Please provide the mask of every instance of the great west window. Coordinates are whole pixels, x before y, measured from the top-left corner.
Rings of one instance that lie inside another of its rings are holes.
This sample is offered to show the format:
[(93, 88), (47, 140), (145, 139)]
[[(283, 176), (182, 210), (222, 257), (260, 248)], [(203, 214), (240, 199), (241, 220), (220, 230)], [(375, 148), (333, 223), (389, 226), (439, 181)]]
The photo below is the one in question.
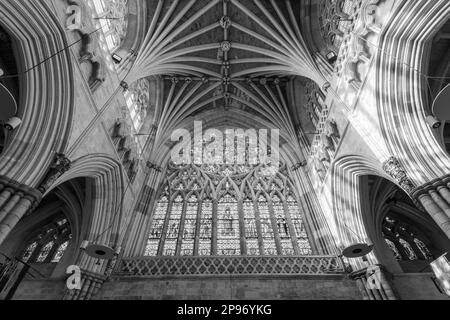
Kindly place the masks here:
[(252, 256), (299, 255), (311, 255), (312, 251), (296, 196), (283, 165), (276, 174), (265, 174), (263, 167), (258, 166), (202, 165), (204, 166), (190, 165), (177, 166), (170, 164), (167, 170), (167, 179), (154, 209), (145, 254), (147, 256), (205, 256), (209, 255), (228, 256), (248, 255)]

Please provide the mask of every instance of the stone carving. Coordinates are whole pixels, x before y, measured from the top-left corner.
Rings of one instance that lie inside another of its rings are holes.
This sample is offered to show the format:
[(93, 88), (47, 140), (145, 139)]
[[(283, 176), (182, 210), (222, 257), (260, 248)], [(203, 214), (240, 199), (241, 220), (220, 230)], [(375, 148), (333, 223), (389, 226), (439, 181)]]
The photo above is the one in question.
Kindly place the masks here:
[(139, 158), (137, 150), (137, 145), (131, 134), (132, 130), (131, 126), (128, 122), (125, 115), (125, 118), (117, 119), (114, 125), (111, 136), (115, 145), (118, 156), (124, 167), (126, 173), (131, 181), (133, 181), (136, 175), (138, 170)]
[(350, 16), (341, 9), (345, 7), (345, 0), (322, 0), (319, 4), (319, 19), (321, 26), (321, 32), (322, 36), (326, 43), (329, 49), (333, 51), (337, 51), (339, 44), (338, 38), (341, 38), (344, 34), (340, 27), (340, 23), (341, 19), (348, 19)]
[(323, 162), (328, 162), (328, 164), (331, 160), (331, 158), (326, 148), (324, 147), (322, 147), (319, 151), (318, 156), (319, 160)]
[(326, 121), (325, 126), (327, 134), (331, 137), (334, 137), (338, 139), (340, 138), (340, 135), (338, 127), (336, 121), (332, 119)]
[(231, 25), (231, 21), (230, 17), (226, 16), (223, 16), (220, 21), (220, 26), (224, 29), (228, 29)]
[(154, 170), (158, 172), (162, 172), (162, 167), (159, 166), (149, 161), (147, 162), (147, 166), (150, 170)]
[(53, 162), (43, 182), (38, 189), (41, 193), (45, 193), (55, 182), (59, 178), (65, 173), (70, 170), (72, 162), (62, 153), (57, 153)]
[(390, 157), (383, 165), (383, 170), (390, 176), (398, 182), (401, 188), (403, 188), (406, 192), (410, 193), (416, 188), (415, 184), (411, 181), (406, 172), (406, 171), (398, 159), (394, 157)]
[(122, 41), (126, 35), (128, 27), (128, 12), (129, 14), (128, 6), (128, 0), (107, 0), (105, 1), (107, 9), (107, 16), (113, 18), (109, 21), (112, 29), (117, 35)]
[(314, 165), (315, 169), (321, 180), (324, 180), (327, 172), (327, 168), (325, 166), (322, 161), (320, 161), (316, 156), (314, 159)]
[(361, 17), (357, 21), (355, 25), (354, 30), (351, 34), (350, 44), (347, 58), (345, 78), (349, 82), (355, 81), (360, 85), (362, 80), (357, 70), (359, 63), (367, 63), (370, 61), (371, 55), (370, 51), (368, 50), (368, 46), (365, 40), (372, 31), (377, 33), (381, 31), (381, 27), (376, 24), (376, 21), (374, 16), (379, 0), (369, 0), (364, 2), (361, 8)]
[(380, 0), (366, 0), (361, 8), (362, 19), (361, 20), (364, 26), (363, 29), (369, 29), (375, 32), (381, 32), (382, 25), (381, 27), (381, 25), (377, 23), (375, 15)]
[(321, 140), (323, 147), (333, 152), (335, 151), (335, 146), (333, 141), (331, 137), (328, 135), (324, 133), (321, 136)]
[(227, 41), (223, 41), (220, 45), (220, 47), (222, 51), (223, 52), (227, 52), (231, 50), (232, 46), (231, 42)]
[(307, 166), (307, 161), (305, 160), (303, 161), (298, 163), (293, 166), (292, 166), (291, 170), (294, 171), (295, 171), (303, 167)]
[(98, 37), (95, 35), (96, 31), (91, 23), (89, 22), (90, 12), (84, 1), (78, 0), (69, 0), (70, 5), (67, 10), (68, 18), (66, 27), (71, 31), (77, 32), (81, 38), (81, 47), (79, 55), (80, 56), (79, 61), (81, 64), (90, 63), (92, 70), (88, 80), (91, 90), (95, 90), (97, 88), (105, 81), (105, 69), (104, 60), (98, 52), (99, 48), (98, 41)]
[[(132, 101), (135, 107), (136, 112), (137, 112), (142, 120), (146, 118), (148, 111), (150, 100), (150, 82), (146, 79), (140, 79), (132, 84), (128, 89), (131, 96)], [(185, 82), (188, 82), (190, 78), (186, 78)]]
[(361, 64), (367, 64), (370, 60), (372, 55), (367, 42), (367, 38), (370, 33), (381, 33), (381, 26), (376, 22), (375, 15), (378, 4), (380, 0), (359, 0), (358, 2), (360, 3), (358, 12), (355, 14), (353, 22), (348, 31), (344, 36), (341, 46), (340, 54), (336, 66), (336, 70), (340, 76), (341, 74), (348, 84), (353, 84), (356, 90), (361, 85), (363, 78), (359, 71)]

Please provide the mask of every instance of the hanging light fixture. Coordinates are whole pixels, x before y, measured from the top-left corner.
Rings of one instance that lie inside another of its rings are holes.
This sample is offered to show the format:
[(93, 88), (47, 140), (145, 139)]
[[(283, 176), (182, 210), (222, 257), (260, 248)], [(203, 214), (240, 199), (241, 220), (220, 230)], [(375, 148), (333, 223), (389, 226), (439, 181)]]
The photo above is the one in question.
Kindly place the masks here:
[(86, 254), (93, 258), (101, 260), (110, 260), (116, 257), (120, 254), (121, 248), (113, 249), (113, 248), (106, 245), (91, 243), (87, 241), (83, 241), (83, 242), (80, 248), (81, 250), (85, 251)]
[(342, 252), (343, 256), (347, 257), (348, 258), (359, 258), (363, 257), (367, 255), (373, 251), (373, 244), (369, 243), (365, 243), (361, 242), (363, 243), (357, 243), (349, 246), (345, 248)]
[(348, 258), (360, 258), (364, 257), (373, 251), (373, 244), (370, 239), (366, 238), (365, 241), (361, 239), (359, 235), (347, 226), (345, 222), (343, 222), (344, 226), (348, 230), (356, 236), (358, 242), (346, 247), (342, 250), (342, 255)]

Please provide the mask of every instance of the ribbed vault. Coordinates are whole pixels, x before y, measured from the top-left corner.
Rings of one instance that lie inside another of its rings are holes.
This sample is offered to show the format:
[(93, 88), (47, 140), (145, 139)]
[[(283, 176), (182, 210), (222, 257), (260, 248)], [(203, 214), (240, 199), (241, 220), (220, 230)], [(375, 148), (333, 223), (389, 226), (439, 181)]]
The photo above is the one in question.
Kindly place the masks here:
[[(269, 127), (282, 129), (290, 150), (300, 150), (297, 139), (291, 103), (288, 98), (287, 84), (294, 77), (303, 77), (312, 80), (322, 88), (327, 87), (327, 80), (322, 74), (301, 33), (299, 17), (301, 9), (297, 1), (287, 1), (259, 0), (252, 1), (224, 0), (193, 0), (189, 1), (167, 0), (148, 0), (149, 15), (148, 30), (137, 57), (125, 78), (125, 83), (130, 84), (142, 78), (157, 77), (163, 82), (163, 93), (156, 111), (156, 122), (152, 125), (157, 129), (153, 146), (154, 151), (166, 144), (171, 132), (185, 124), (187, 119), (202, 119), (207, 112), (215, 112), (221, 118), (226, 118), (225, 114), (236, 111), (247, 114), (254, 119), (252, 127)], [(300, 153), (293, 156), (299, 161), (303, 161), (304, 157)], [(235, 125), (231, 116), (229, 126)]]

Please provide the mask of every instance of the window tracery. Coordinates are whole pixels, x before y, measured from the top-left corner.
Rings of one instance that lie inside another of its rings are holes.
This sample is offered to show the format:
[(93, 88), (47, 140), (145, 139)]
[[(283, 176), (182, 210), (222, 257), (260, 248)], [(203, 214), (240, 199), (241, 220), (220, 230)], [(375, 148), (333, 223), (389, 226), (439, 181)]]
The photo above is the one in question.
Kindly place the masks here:
[(26, 246), (20, 256), (23, 261), (29, 263), (57, 263), (61, 260), (69, 245), (72, 236), (70, 226), (67, 219), (60, 217), (53, 222), (44, 226), (28, 241)]
[(155, 208), (151, 223), (145, 252), (145, 256), (190, 256), (225, 255), (229, 256), (246, 255), (311, 255), (312, 251), (296, 197), (292, 191), (291, 183), (286, 174), (286, 166), (281, 166), (282, 170), (274, 176), (264, 174), (265, 170), (262, 166), (247, 166), (238, 170), (231, 165), (221, 165), (214, 168), (206, 165), (179, 165), (169, 164), (167, 171), (167, 179)]
[(429, 260), (429, 261), (434, 259), (433, 255), (426, 243), (430, 243), (426, 238), (424, 234), (417, 229), (405, 222), (391, 216), (387, 215), (383, 222), (383, 235), (386, 243), (393, 253), (395, 258), (400, 261)]

